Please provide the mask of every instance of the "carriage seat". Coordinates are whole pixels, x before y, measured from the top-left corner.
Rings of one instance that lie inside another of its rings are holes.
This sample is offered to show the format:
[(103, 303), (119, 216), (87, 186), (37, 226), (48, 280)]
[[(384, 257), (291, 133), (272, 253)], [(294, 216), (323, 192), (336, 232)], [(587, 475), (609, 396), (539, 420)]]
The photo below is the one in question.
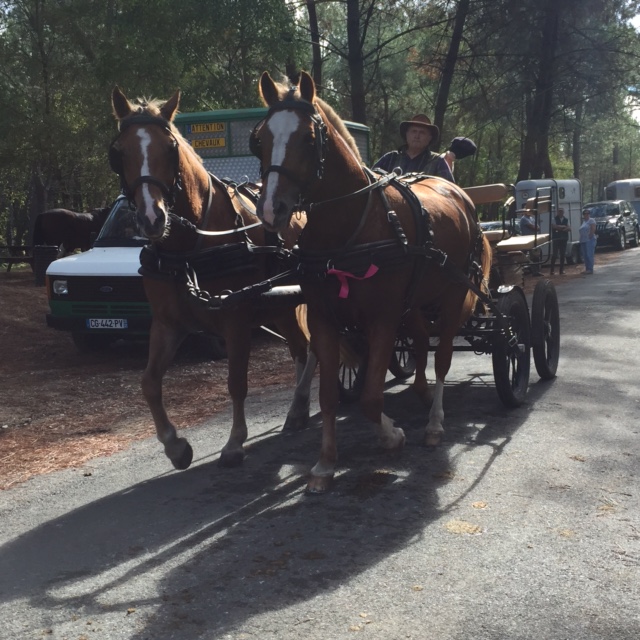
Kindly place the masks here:
[(550, 234), (545, 233), (541, 233), (536, 235), (523, 235), (515, 236), (502, 240), (496, 244), (496, 249), (501, 252), (522, 251), (529, 251), (545, 244), (549, 242), (550, 238)]
[(511, 237), (511, 232), (507, 229), (499, 229), (495, 230), (489, 230), (482, 232), (492, 246), (495, 245), (501, 241), (507, 239)]
[(486, 204), (501, 201), (508, 197), (512, 188), (508, 185), (501, 183), (494, 184), (484, 185), (469, 187), (463, 189), (475, 205)]

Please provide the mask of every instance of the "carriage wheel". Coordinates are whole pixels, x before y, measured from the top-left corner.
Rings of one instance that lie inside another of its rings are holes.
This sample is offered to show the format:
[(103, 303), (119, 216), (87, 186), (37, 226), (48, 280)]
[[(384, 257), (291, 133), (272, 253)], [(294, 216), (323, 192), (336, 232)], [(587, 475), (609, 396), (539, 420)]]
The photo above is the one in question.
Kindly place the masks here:
[(368, 352), (366, 340), (362, 335), (350, 333), (341, 336), (340, 347), (340, 354), (341, 358), (340, 363), (338, 380), (339, 398), (342, 403), (353, 403), (359, 399), (364, 383), (366, 373)]
[(536, 370), (541, 378), (547, 380), (555, 377), (558, 365), (560, 346), (560, 324), (557, 294), (552, 282), (546, 279), (538, 282), (533, 294), (531, 317), (531, 337), (533, 354)]
[(530, 365), (530, 351), (531, 331), (528, 308), (524, 295), (520, 289), (513, 289), (498, 300), (497, 307), (508, 323), (517, 339), (517, 346), (513, 348), (509, 345), (505, 336), (496, 330), (494, 337), (492, 355), (493, 367), (497, 393), (504, 405), (510, 407), (517, 407), (524, 401), (528, 388)]
[(416, 369), (416, 364), (412, 349), (413, 345), (412, 339), (406, 336), (397, 336), (394, 349), (388, 369), (395, 378), (402, 379), (408, 378), (414, 374)]

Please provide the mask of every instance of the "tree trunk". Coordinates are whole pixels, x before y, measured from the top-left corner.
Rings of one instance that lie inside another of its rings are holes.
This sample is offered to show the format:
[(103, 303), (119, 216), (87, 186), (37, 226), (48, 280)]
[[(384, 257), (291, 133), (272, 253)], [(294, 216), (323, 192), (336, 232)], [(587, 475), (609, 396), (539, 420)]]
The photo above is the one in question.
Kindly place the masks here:
[[(459, 0), (455, 17), (453, 30), (438, 89), (436, 99), (434, 118), (434, 124), (443, 132), (444, 118), (448, 103), (448, 99), (453, 78), (463, 33), (465, 21), (469, 10), (470, 0)], [(433, 148), (435, 149), (439, 148), (440, 142)]]
[(309, 21), (309, 26), (312, 48), (312, 65), (311, 74), (318, 92), (321, 93), (322, 83), (322, 55), (320, 45), (320, 39), (315, 0), (307, 0), (306, 4), (307, 6)]
[(558, 30), (559, 18), (556, 0), (551, 0), (547, 5), (542, 30), (536, 77), (531, 104), (531, 110), (527, 109), (527, 129), (525, 137), (525, 141), (518, 174), (518, 180), (523, 180), (528, 178), (537, 179), (544, 177), (553, 179), (553, 170), (549, 156), (548, 143), (552, 111), (555, 77), (555, 54), (558, 43)]
[(584, 110), (584, 106), (581, 100), (577, 105), (575, 111), (575, 120), (572, 139), (572, 150), (573, 172), (574, 177), (578, 179), (580, 178), (581, 160), (581, 133)]
[(360, 13), (359, 0), (347, 0), (347, 26), (348, 48), (348, 61), (351, 89), (352, 120), (359, 123), (366, 124), (366, 106), (364, 80), (364, 64), (360, 24)]

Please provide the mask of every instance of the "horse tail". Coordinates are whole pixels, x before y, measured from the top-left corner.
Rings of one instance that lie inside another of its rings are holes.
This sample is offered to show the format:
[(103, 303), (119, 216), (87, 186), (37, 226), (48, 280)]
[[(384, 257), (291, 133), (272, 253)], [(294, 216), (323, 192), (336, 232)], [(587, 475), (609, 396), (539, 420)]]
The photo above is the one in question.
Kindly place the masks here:
[(297, 321), (300, 328), (303, 333), (308, 341), (310, 341), (310, 334), (307, 323), (307, 304), (301, 304), (296, 307), (295, 313)]
[[(362, 355), (356, 352), (356, 351), (349, 343), (345, 336), (341, 334), (339, 347), (340, 351), (340, 362), (351, 368), (357, 367), (361, 363)], [(310, 334), (307, 322), (307, 304), (301, 304), (296, 307), (296, 318), (300, 328), (304, 334), (308, 342), (310, 342)]]
[[(489, 242), (484, 234), (478, 229), (479, 236), (477, 243), (477, 252), (474, 261), (479, 262), (480, 269), (480, 273), (473, 278), (475, 283), (485, 294), (489, 295), (489, 280), (492, 261), (492, 250)], [(479, 302), (478, 297), (472, 290), (468, 290), (463, 307), (462, 318), (462, 325), (466, 322), (476, 307)]]

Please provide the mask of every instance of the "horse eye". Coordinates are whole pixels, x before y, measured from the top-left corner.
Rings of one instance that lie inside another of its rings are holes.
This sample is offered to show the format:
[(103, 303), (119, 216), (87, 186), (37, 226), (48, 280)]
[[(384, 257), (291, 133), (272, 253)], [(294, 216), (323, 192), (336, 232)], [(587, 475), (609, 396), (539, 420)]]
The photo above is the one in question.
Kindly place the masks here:
[(316, 145), (315, 144), (315, 137), (313, 133), (310, 132), (305, 135), (305, 144), (312, 146)]

